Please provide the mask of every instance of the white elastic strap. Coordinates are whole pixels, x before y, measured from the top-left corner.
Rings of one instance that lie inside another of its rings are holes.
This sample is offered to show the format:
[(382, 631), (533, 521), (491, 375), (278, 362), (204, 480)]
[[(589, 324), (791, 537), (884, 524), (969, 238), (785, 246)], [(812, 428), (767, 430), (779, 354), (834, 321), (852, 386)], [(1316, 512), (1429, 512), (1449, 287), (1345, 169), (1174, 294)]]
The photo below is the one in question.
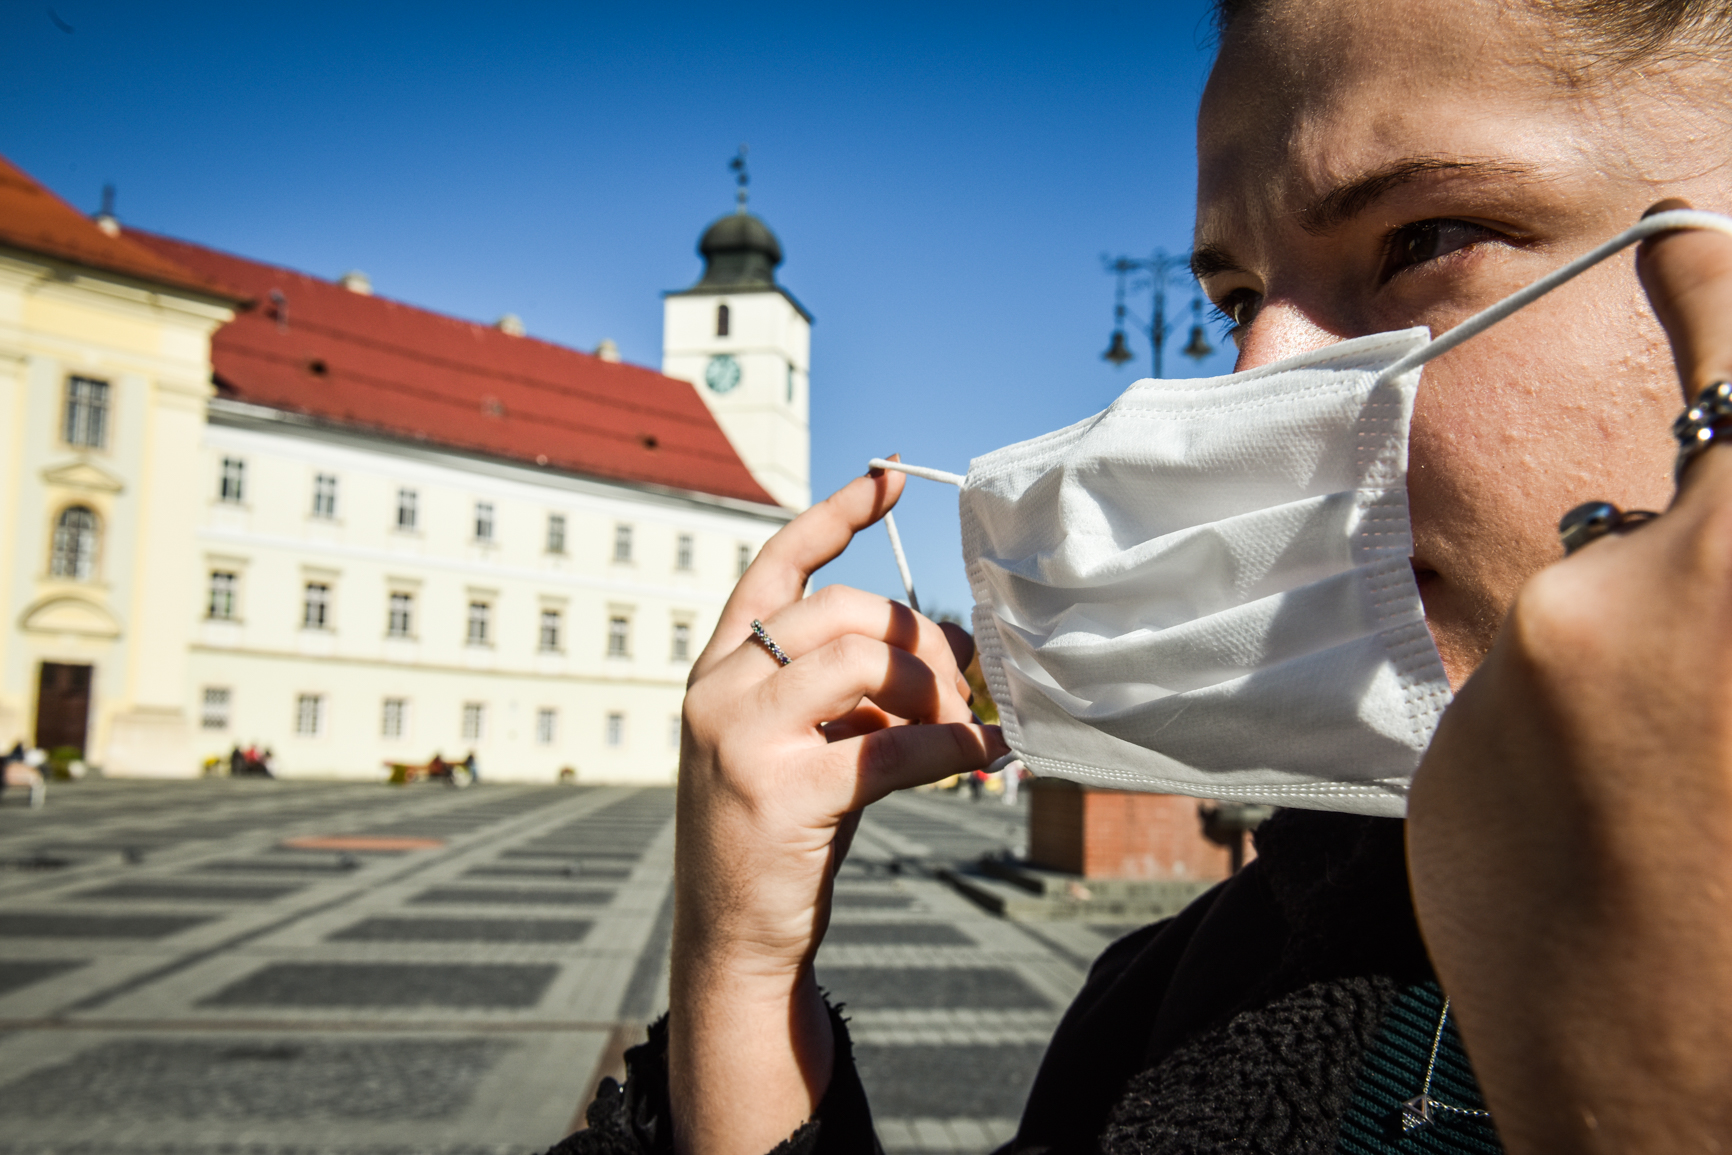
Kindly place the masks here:
[(869, 468), (895, 471), (929, 480), (945, 483), (961, 488), (965, 485), (966, 480), (964, 476), (940, 470), (876, 458), (868, 462)]
[(1658, 233), (1682, 229), (1700, 229), (1720, 232), (1732, 237), (1732, 217), (1698, 210), (1670, 210), (1647, 217), (1631, 228), (1562, 267), (1464, 321), (1387, 368), (1379, 376), (1380, 381), (1390, 381), (1446, 352), (1618, 252)]
[(917, 614), (920, 609), (911, 574), (892, 512), (887, 512), (883, 517), (898, 570), (905, 589), (909, 605)]
[[(893, 515), (887, 512), (883, 520), (886, 528), (898, 570), (906, 592), (908, 603), (917, 613), (920, 609), (911, 574)], [(964, 476), (944, 471), (875, 458), (867, 463), (870, 469), (893, 470), (909, 475), (962, 487), (965, 482)]]

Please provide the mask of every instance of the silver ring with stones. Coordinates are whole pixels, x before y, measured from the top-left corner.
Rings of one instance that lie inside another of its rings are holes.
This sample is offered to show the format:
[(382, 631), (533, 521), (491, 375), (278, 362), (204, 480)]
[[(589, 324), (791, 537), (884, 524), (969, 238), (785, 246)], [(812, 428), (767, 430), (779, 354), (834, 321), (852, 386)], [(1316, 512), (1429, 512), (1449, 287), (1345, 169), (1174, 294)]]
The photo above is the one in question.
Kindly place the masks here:
[(771, 654), (782, 667), (790, 664), (792, 659), (769, 635), (759, 620), (754, 619), (751, 623), (752, 638)]
[(1675, 469), (1675, 479), (1680, 480), (1692, 462), (1719, 441), (1732, 435), (1732, 381), (1721, 380), (1708, 385), (1698, 395), (1693, 404), (1675, 420), (1672, 432), (1680, 445)]
[(1656, 512), (1643, 510), (1622, 511), (1614, 504), (1604, 501), (1591, 501), (1577, 506), (1564, 515), (1558, 526), (1558, 534), (1566, 556), (1572, 555), (1588, 544), (1611, 534), (1635, 529), (1659, 516)]

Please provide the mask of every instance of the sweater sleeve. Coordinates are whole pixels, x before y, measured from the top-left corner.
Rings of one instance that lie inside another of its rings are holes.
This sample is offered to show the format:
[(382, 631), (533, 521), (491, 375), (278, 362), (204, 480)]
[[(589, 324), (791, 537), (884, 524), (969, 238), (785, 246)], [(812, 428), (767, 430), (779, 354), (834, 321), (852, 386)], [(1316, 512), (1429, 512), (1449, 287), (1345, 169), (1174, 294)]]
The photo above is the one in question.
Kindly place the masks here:
[[(568, 1136), (545, 1155), (672, 1155), (673, 1145), (667, 1073), (667, 1016), (650, 1026), (646, 1042), (625, 1052), (627, 1079), (623, 1086), (610, 1077), (602, 1080), (595, 1099), (586, 1110), (587, 1128)], [(883, 1155), (873, 1127), (869, 1106), (852, 1057), (851, 1040), (839, 1006), (829, 1007), (836, 1047), (831, 1083), (813, 1115), (767, 1155)]]

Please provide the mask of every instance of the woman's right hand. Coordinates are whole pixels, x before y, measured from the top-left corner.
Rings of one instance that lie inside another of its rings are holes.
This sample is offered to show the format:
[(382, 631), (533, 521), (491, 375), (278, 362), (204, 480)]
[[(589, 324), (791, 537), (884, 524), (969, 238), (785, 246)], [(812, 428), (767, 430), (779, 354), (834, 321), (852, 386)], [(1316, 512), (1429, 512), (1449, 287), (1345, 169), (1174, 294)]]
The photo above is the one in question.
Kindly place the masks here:
[[(841, 552), (856, 533), (881, 518), (901, 495), (903, 476), (881, 473), (857, 480), (791, 522), (768, 542), (738, 584), (690, 678), (685, 704), (678, 794), (675, 913), (669, 1030), (669, 1074), (677, 1149), (684, 1155), (764, 1155), (808, 1119), (829, 1084), (833, 1046), (829, 1016), (816, 985), (812, 962), (828, 922), (832, 881), (862, 808), (893, 791), (982, 767), (1007, 751), (997, 729), (974, 721), (959, 663), (966, 664), (970, 642), (896, 602), (837, 585), (804, 598), (809, 575)], [(755, 618), (794, 661), (784, 667), (750, 635)]]

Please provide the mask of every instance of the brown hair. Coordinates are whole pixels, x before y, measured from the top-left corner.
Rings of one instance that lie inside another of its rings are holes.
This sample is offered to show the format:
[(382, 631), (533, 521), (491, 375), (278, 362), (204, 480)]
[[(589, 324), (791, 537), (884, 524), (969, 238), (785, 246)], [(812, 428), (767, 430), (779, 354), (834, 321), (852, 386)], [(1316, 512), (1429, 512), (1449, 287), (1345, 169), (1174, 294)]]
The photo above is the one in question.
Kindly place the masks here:
[[(1588, 63), (1624, 67), (1642, 63), (1682, 46), (1723, 48), (1732, 42), (1732, 0), (1528, 0), (1581, 38), (1581, 50)], [(1263, 8), (1268, 0), (1214, 0), (1214, 21), (1218, 33), (1224, 34), (1233, 24)]]

